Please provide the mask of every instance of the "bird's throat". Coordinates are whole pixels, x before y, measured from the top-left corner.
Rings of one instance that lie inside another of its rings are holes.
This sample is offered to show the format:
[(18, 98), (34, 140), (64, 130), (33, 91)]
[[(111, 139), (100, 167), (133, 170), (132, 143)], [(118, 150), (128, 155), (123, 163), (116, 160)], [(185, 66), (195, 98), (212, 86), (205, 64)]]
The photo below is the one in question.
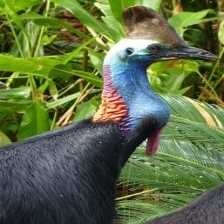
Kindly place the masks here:
[(113, 85), (111, 78), (111, 74), (110, 67), (105, 65), (103, 70), (104, 76), (104, 86), (101, 99), (101, 104), (98, 110), (95, 114), (93, 118), (93, 122), (108, 122), (117, 123), (120, 127), (120, 128), (123, 132), (128, 131), (128, 126), (127, 122), (128, 114), (128, 108), (124, 100), (117, 90)]
[(152, 155), (156, 152), (158, 148), (161, 129), (166, 123), (169, 117), (169, 111), (167, 106), (150, 88), (145, 71), (141, 68), (132, 67), (127, 69), (125, 72), (115, 73), (119, 76), (119, 80), (114, 79), (110, 70), (110, 66), (104, 65), (104, 85), (102, 95), (102, 101), (100, 106), (93, 118), (93, 122), (109, 122), (117, 124), (123, 136), (127, 136), (131, 133), (133, 133), (140, 127), (144, 127), (144, 131), (148, 137), (146, 150), (147, 154)]

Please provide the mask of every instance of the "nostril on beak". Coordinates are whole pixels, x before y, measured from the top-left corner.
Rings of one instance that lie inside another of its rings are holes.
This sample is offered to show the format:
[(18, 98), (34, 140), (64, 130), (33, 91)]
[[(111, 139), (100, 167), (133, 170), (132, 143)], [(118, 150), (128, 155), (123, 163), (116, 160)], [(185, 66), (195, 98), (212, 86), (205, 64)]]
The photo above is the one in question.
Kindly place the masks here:
[(207, 55), (209, 53), (207, 52), (203, 52), (205, 51), (201, 52), (200, 51), (200, 55)]

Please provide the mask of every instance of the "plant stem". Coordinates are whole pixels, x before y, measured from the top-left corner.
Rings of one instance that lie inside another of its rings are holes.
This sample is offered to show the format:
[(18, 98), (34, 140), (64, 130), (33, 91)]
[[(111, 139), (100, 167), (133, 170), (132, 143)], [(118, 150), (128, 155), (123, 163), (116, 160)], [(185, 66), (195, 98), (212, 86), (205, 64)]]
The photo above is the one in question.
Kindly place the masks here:
[(216, 88), (221, 82), (222, 81), (224, 80), (224, 74), (222, 74), (220, 80), (219, 78), (215, 84), (214, 83), (214, 88)]
[(216, 62), (210, 75), (207, 81), (208, 81), (208, 83), (211, 81), (220, 63), (220, 61), (223, 56), (224, 52), (224, 47), (222, 47), (221, 52), (219, 54), (218, 60)]
[[(203, 76), (200, 72), (196, 73), (201, 77), (205, 84), (204, 88), (208, 87), (211, 91), (214, 96), (218, 102), (222, 101), (217, 94), (215, 90), (210, 83), (209, 80), (208, 80), (205, 78)], [(201, 92), (198, 98), (200, 100), (202, 96), (202, 92)]]
[(6, 14), (6, 18), (10, 28), (14, 37), (18, 50), (21, 57), (25, 57), (24, 56), (22, 49), (22, 48), (19, 41), (15, 30), (14, 27), (11, 22), (9, 17), (7, 13)]
[[(33, 47), (32, 54), (30, 54), (34, 57), (37, 56), (38, 52), (39, 48), (40, 50), (41, 42), (45, 29), (45, 26), (41, 26), (41, 27), (37, 36), (35, 43)], [(50, 0), (46, 0), (46, 5), (44, 15), (44, 17), (47, 17), (50, 7)]]
[(157, 188), (153, 188), (155, 189), (145, 190), (141, 192), (136, 193), (124, 196), (116, 198), (116, 202), (117, 201), (125, 200), (126, 198), (126, 200), (137, 196), (142, 196), (140, 195), (151, 193), (157, 191), (155, 190), (159, 190)]

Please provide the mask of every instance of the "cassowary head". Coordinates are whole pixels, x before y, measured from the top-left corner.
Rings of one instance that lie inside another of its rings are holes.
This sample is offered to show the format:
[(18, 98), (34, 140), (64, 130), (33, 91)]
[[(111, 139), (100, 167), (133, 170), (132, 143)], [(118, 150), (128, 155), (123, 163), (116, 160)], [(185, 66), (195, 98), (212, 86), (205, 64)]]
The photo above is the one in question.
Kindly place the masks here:
[[(121, 131), (124, 136), (128, 135), (139, 127), (144, 126), (148, 135), (147, 152), (151, 154), (155, 153), (159, 142), (159, 136), (161, 129), (165, 126), (168, 121), (170, 112), (167, 103), (156, 94), (151, 88), (147, 78), (147, 67), (154, 62), (165, 60), (171, 60), (181, 58), (185, 58), (209, 60), (214, 60), (216, 56), (204, 50), (187, 46), (185, 42), (177, 34), (174, 30), (161, 16), (151, 9), (141, 6), (135, 6), (126, 10), (123, 15), (124, 22), (127, 32), (126, 38), (121, 40), (111, 48), (105, 58), (103, 67), (104, 83), (102, 98), (102, 103), (93, 120), (102, 122), (111, 121), (118, 124)], [(150, 121), (148, 125), (144, 125), (145, 119)]]

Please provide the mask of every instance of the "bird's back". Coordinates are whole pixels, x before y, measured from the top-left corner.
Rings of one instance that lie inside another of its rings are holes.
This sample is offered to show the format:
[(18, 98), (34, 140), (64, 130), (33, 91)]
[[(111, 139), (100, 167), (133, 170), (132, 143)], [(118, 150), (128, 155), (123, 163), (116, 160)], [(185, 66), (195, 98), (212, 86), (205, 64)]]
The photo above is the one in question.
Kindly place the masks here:
[(160, 218), (157, 218), (153, 220), (146, 223), (144, 224), (223, 224), (224, 222), (224, 185), (221, 185), (205, 193), (197, 200), (191, 204), (184, 208), (176, 212), (167, 215)]
[(0, 224), (44, 224), (66, 224), (70, 223), (79, 224), (90, 224), (111, 223), (114, 212), (114, 186), (119, 170), (117, 165), (119, 152), (123, 140), (116, 125), (93, 124), (89, 121), (85, 121), (76, 125), (72, 125), (61, 130), (51, 133), (32, 138), (24, 142), (14, 144), (1, 148), (0, 155)]

